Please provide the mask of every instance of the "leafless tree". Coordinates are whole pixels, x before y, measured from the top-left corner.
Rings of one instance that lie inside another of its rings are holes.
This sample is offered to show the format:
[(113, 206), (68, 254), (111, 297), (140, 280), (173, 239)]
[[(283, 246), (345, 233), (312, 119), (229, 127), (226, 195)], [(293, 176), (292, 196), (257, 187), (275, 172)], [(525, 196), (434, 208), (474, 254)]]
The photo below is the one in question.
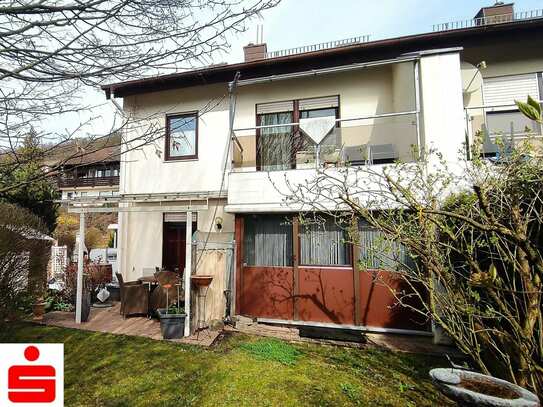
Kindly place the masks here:
[[(247, 21), (277, 4), (279, 0), (7, 0), (0, 2), (0, 149), (3, 156), (9, 155), (11, 160), (0, 160), (0, 169), (9, 170), (14, 166), (25, 165), (17, 156), (17, 149), (29, 132), (34, 131), (46, 147), (44, 153), (84, 136), (79, 142), (77, 155), (82, 157), (93, 152), (94, 141), (107, 138), (128, 126), (133, 119), (119, 111), (113, 127), (99, 134), (89, 134), (86, 125), (95, 118), (88, 114), (94, 106), (85, 99), (90, 89), (95, 89), (102, 84), (174, 72), (212, 63), (217, 54), (228, 49), (228, 35), (245, 30)], [(88, 118), (83, 120), (78, 127), (61, 133), (48, 131), (43, 126), (44, 121), (62, 120), (67, 113), (87, 113)], [(154, 126), (145, 127), (149, 122), (141, 118), (136, 126), (140, 127), (139, 138), (130, 148), (137, 148), (162, 136), (162, 131)], [(54, 174), (67, 161), (75, 158), (71, 154), (56, 164), (49, 175)], [(0, 193), (5, 193), (18, 185), (0, 185)]]

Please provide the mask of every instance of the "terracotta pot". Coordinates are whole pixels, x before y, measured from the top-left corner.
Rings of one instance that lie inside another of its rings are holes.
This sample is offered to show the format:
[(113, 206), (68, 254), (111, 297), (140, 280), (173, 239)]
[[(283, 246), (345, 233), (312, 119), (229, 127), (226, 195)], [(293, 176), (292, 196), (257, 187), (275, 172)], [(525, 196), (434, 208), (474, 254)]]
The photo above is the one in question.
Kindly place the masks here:
[(39, 321), (43, 320), (43, 318), (45, 314), (45, 310), (46, 302), (37, 302), (33, 304), (33, 319)]
[(192, 277), (191, 275), (191, 280), (194, 285), (200, 287), (206, 287), (210, 285), (213, 279), (213, 276), (205, 275), (193, 275)]

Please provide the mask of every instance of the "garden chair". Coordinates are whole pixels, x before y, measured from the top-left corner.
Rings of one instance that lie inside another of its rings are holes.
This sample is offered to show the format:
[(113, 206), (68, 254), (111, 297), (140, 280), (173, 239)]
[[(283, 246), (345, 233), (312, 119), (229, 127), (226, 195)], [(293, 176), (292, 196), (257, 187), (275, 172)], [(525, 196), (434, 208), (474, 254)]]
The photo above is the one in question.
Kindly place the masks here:
[(149, 295), (148, 290), (140, 281), (125, 282), (121, 274), (119, 273), (115, 273), (119, 282), (121, 302), (120, 312), (124, 319), (129, 315), (140, 314), (148, 314)]

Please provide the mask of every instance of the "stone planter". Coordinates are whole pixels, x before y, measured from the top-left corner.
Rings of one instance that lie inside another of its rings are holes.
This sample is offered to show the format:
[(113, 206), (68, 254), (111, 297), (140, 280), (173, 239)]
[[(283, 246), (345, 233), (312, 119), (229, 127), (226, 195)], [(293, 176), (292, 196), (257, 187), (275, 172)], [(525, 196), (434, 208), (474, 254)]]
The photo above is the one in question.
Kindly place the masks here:
[(186, 313), (180, 314), (166, 313), (167, 309), (158, 309), (157, 313), (160, 320), (161, 332), (164, 339), (181, 339), (184, 335)]
[(536, 407), (540, 406), (538, 397), (534, 394), (521, 387), (506, 381), (489, 376), (474, 372), (457, 369), (447, 368), (439, 368), (430, 371), (430, 376), (435, 386), (446, 396), (457, 403), (462, 406), (527, 407)]

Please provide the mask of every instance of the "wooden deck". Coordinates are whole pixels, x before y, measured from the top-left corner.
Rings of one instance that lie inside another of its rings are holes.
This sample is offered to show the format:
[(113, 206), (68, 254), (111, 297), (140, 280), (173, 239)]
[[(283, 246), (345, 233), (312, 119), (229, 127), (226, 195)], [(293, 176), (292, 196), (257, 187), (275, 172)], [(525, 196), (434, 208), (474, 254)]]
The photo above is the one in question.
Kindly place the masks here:
[[(92, 308), (89, 321), (79, 324), (75, 324), (74, 312), (67, 312), (55, 311), (46, 314), (42, 322), (46, 325), (107, 333), (124, 335), (145, 337), (156, 340), (162, 340), (162, 336), (160, 330), (160, 323), (153, 319), (149, 319), (145, 317), (131, 317), (124, 319), (120, 314), (120, 304), (116, 303), (113, 307), (107, 308)], [(174, 342), (204, 346), (211, 346), (220, 333), (216, 331), (210, 331), (206, 330), (192, 336), (178, 340), (171, 340)]]

